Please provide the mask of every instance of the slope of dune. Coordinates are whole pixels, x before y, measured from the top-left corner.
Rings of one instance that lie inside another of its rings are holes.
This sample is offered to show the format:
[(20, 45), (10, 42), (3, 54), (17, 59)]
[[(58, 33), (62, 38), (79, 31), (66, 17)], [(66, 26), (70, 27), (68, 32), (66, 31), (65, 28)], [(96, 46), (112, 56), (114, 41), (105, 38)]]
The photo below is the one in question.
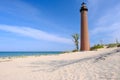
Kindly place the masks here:
[(120, 48), (112, 48), (108, 49), (103, 49), (96, 51), (77, 52), (75, 53), (67, 53), (59, 55), (43, 56), (30, 56), (23, 58), (0, 59), (0, 80), (120, 80)]

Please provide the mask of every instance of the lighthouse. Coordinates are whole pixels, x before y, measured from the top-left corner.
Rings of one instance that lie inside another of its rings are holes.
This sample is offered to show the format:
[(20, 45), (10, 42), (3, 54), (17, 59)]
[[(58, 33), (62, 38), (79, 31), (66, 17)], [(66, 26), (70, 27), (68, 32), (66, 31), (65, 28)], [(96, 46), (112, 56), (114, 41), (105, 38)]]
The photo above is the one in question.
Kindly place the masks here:
[(88, 26), (88, 19), (87, 15), (88, 9), (85, 3), (83, 2), (81, 6), (80, 12), (81, 14), (81, 44), (80, 42), (81, 47), (81, 51), (89, 51), (90, 49), (89, 39)]

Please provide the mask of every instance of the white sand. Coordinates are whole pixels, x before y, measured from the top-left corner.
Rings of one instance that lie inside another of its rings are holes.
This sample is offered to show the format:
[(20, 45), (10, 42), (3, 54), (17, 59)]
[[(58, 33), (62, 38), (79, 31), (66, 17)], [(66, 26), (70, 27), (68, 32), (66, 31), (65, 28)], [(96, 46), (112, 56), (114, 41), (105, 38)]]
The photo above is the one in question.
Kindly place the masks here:
[(98, 51), (90, 51), (84, 52), (68, 53), (59, 55), (45, 56), (38, 56), (36, 57), (32, 56), (20, 58), (2, 59), (0, 59), (0, 80), (120, 80), (120, 48), (112, 48), (110, 49), (102, 49)]

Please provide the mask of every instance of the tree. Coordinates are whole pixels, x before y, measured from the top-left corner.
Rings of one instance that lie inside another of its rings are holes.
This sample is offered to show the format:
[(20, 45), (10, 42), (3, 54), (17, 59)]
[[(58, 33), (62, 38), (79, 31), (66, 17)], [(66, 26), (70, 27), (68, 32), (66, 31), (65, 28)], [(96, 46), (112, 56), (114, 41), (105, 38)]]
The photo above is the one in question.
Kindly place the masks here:
[(75, 33), (77, 34), (73, 34), (72, 36), (74, 43), (76, 47), (77, 52), (79, 49), (79, 40), (78, 42), (79, 38), (79, 34)]

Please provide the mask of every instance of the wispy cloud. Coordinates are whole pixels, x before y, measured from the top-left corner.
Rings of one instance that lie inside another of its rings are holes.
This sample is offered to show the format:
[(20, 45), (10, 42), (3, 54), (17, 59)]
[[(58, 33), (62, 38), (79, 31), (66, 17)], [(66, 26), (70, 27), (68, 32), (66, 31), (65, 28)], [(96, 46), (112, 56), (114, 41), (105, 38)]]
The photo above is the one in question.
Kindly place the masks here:
[(90, 7), (92, 7), (98, 5), (98, 2), (99, 4), (100, 0), (86, 0), (86, 1)]
[[(5, 0), (4, 2), (4, 0), (0, 2), (0, 12), (7, 15), (8, 16), (4, 16), (4, 19), (7, 19), (6, 22), (8, 19), (12, 21), (8, 21), (13, 23), (11, 24), (14, 24), (15, 22), (13, 21), (16, 21), (16, 26), (17, 25), (23, 25), (23, 26), (27, 24), (27, 25), (36, 25), (33, 27), (38, 27), (40, 28), (38, 29), (43, 29), (47, 31), (48, 29), (50, 32), (51, 28), (51, 27), (55, 29), (53, 30), (56, 30), (56, 32), (61, 32), (61, 31), (65, 33), (66, 33), (66, 29), (68, 33), (69, 32), (67, 28), (65, 27), (60, 27), (63, 26), (59, 23), (55, 23), (57, 22), (54, 17), (54, 20), (53, 18), (49, 18), (48, 14), (45, 14), (47, 10), (42, 8), (43, 7), (38, 7), (34, 5), (30, 5), (32, 4), (28, 2), (30, 1), (26, 2), (23, 0), (14, 0), (13, 2), (9, 0)], [(45, 27), (40, 27), (41, 26), (47, 26)], [(32, 27), (34, 26), (30, 26)]]
[(19, 35), (25, 36), (40, 40), (44, 40), (49, 41), (61, 43), (71, 44), (72, 43), (71, 39), (66, 38), (58, 36), (59, 35), (51, 34), (49, 33), (44, 31), (32, 28), (28, 27), (14, 26), (4, 25), (0, 25), (0, 30), (8, 32), (15, 33)]
[(119, 36), (120, 32), (120, 13), (119, 9), (120, 5), (117, 5), (113, 7), (107, 10), (106, 10), (105, 14), (102, 14), (100, 18), (99, 18), (95, 24), (94, 30), (93, 28), (90, 32), (92, 37), (93, 36), (98, 36), (102, 35), (103, 37), (101, 38), (105, 39), (107, 38), (112, 40), (108, 40), (110, 41), (115, 41), (115, 39), (119, 39), (120, 41), (120, 34)]
[[(120, 23), (114, 23), (109, 26), (98, 26), (92, 30), (91, 29), (91, 33), (90, 31), (91, 35), (97, 35), (102, 33), (112, 33), (120, 30), (120, 25), (119, 27)], [(108, 34), (110, 35), (112, 34)], [(106, 35), (107, 34), (105, 34), (105, 35)]]
[(0, 11), (4, 13), (7, 13), (11, 15), (22, 17), (31, 17), (33, 20), (34, 16), (35, 18), (40, 14), (40, 10), (39, 10), (31, 5), (22, 1), (18, 0), (14, 0), (13, 2), (9, 0), (5, 0), (7, 1), (1, 1), (0, 6)]

